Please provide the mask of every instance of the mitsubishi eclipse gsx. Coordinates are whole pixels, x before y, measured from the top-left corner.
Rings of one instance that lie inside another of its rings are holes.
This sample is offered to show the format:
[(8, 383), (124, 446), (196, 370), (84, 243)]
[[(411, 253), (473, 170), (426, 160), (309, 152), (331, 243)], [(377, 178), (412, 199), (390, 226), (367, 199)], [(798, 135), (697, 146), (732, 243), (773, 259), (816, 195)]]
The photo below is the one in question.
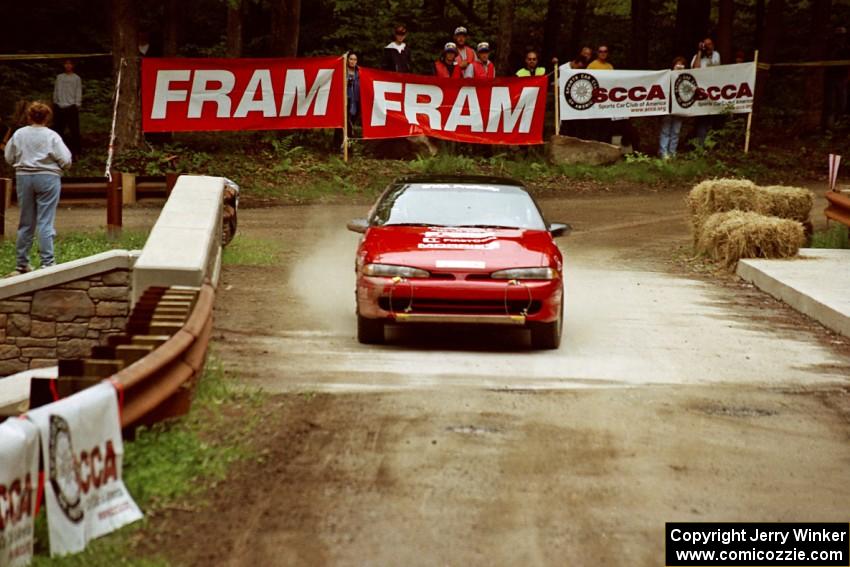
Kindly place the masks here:
[(444, 324), (479, 324), (524, 327), (530, 330), (532, 346), (537, 349), (556, 349), (560, 344), (563, 319), (563, 258), (553, 238), (569, 231), (569, 225), (558, 223), (547, 224), (535, 202), (520, 182), (504, 178), (469, 176), (414, 176), (397, 179), (384, 191), (370, 211), (368, 218), (349, 221), (348, 229), (363, 234), (356, 255), (356, 306), (359, 342), (378, 345), (384, 341), (386, 324), (411, 325), (421, 323)]

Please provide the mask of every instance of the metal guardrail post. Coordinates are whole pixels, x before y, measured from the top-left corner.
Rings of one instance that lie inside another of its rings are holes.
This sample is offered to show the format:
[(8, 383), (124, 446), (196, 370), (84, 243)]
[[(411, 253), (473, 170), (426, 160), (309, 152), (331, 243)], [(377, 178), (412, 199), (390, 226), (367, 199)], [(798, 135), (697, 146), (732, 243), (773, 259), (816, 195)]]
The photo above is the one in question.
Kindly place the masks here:
[(123, 202), (121, 182), (121, 174), (116, 171), (112, 171), (112, 180), (107, 182), (107, 227), (108, 235), (112, 237), (116, 237), (120, 236), (122, 227), (122, 214)]

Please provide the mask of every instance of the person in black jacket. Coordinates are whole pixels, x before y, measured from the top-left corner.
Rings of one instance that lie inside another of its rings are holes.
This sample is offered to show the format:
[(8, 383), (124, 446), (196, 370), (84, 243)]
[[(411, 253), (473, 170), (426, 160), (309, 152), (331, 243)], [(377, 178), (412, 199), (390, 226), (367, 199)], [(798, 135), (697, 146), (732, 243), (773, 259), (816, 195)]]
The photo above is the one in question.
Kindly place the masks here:
[(398, 24), (394, 30), (394, 39), (384, 49), (382, 67), (385, 70), (403, 73), (411, 73), (411, 61), (409, 49), (405, 42), (407, 31), (404, 25)]

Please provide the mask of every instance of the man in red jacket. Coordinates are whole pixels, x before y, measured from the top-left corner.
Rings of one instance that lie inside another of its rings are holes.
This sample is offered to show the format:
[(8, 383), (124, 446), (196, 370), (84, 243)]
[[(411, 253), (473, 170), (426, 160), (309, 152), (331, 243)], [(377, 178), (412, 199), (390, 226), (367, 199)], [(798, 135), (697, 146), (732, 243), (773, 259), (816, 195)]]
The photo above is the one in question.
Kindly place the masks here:
[(466, 70), (476, 59), (475, 51), (470, 46), (466, 44), (468, 33), (467, 28), (460, 26), (454, 30), (454, 37), (458, 53), (456, 60), (462, 76), (466, 71)]
[(445, 43), (443, 52), (439, 60), (434, 63), (435, 73), (436, 77), (449, 78), (462, 78), (462, 73), (456, 64), (456, 59), (458, 52), (456, 44), (452, 42)]
[(490, 45), (486, 42), (480, 42), (477, 46), (478, 57), (467, 69), (464, 75), (465, 78), (486, 79), (495, 79), (495, 65), (489, 60), (490, 50)]

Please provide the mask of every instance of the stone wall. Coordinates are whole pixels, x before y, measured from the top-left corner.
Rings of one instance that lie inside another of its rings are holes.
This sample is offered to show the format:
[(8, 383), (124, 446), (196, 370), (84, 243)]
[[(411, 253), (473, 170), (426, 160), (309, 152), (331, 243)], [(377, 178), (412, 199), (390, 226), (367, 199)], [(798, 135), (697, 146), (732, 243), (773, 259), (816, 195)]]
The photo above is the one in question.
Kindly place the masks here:
[(105, 344), (109, 335), (123, 332), (126, 324), (131, 296), (130, 284), (132, 259), (126, 251), (114, 251), (89, 260), (62, 265), (5, 280), (0, 285), (0, 377), (29, 369), (55, 366), (58, 359), (71, 359), (89, 356), (93, 346)]

